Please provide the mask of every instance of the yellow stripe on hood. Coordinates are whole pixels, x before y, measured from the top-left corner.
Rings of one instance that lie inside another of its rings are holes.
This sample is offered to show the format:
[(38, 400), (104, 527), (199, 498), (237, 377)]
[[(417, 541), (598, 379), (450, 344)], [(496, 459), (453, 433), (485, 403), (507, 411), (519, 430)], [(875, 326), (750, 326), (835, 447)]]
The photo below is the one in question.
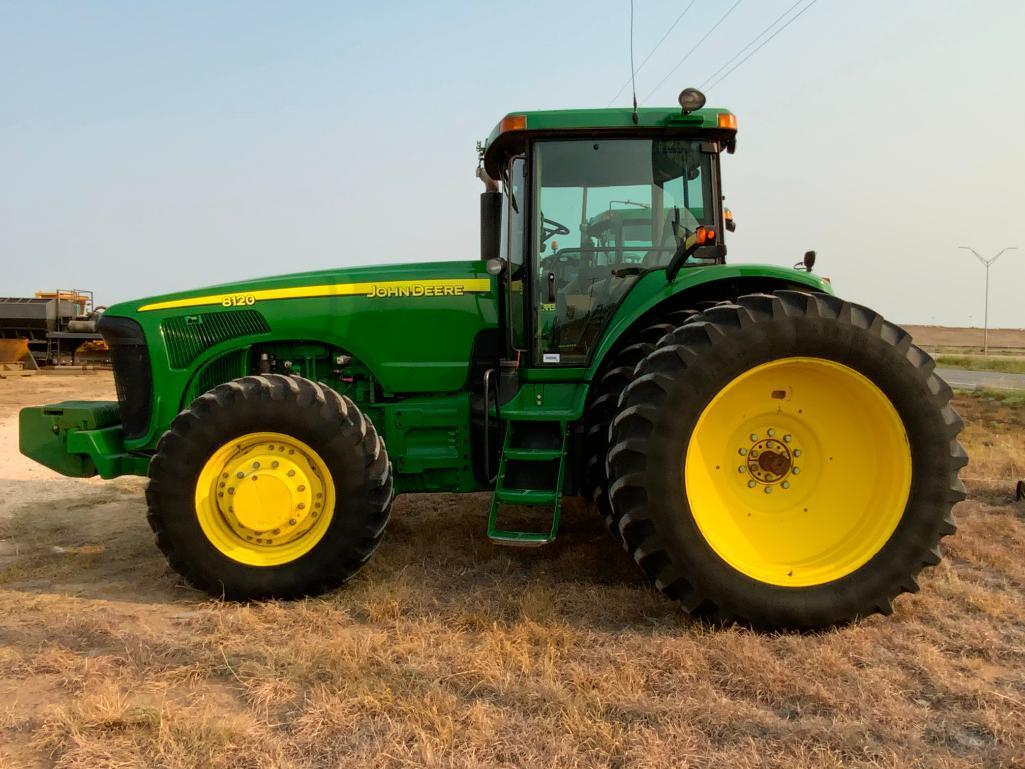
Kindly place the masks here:
[(138, 312), (216, 305), (227, 307), (250, 306), (260, 301), (341, 296), (362, 296), (370, 298), (449, 296), (487, 292), (491, 290), (491, 280), (486, 278), (406, 280), (331, 284), (223, 293), (151, 303), (139, 307)]

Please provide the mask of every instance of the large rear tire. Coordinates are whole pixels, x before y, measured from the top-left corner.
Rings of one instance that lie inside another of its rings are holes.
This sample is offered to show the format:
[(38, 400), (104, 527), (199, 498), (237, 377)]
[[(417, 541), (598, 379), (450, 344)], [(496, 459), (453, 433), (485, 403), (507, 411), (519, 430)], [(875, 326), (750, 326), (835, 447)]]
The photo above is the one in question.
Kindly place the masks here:
[(697, 314), (695, 310), (674, 310), (646, 325), (630, 336), (629, 343), (612, 354), (608, 364), (604, 366), (592, 390), (586, 413), (584, 440), (585, 465), (583, 495), (594, 502), (607, 527), (618, 536), (618, 527), (608, 497), (607, 457), (609, 446), (609, 432), (611, 421), (616, 415), (619, 401), (625, 389), (634, 379), (637, 365), (652, 352), (664, 336)]
[(782, 290), (772, 295), (752, 295), (709, 309), (668, 335), (639, 365), (612, 425), (609, 456), (610, 498), (627, 548), (656, 585), (690, 612), (721, 621), (738, 621), (760, 627), (805, 629), (841, 623), (876, 612), (888, 613), (897, 594), (917, 591), (916, 573), (940, 560), (939, 540), (955, 531), (950, 507), (965, 497), (957, 472), (968, 461), (956, 438), (963, 423), (949, 405), (951, 389), (933, 373), (934, 363), (905, 332), (869, 309), (826, 295)]
[(352, 402), (320, 384), (297, 377), (263, 375), (242, 378), (217, 387), (198, 398), (176, 418), (159, 443), (151, 464), (147, 498), (150, 524), (169, 563), (192, 586), (229, 599), (286, 598), (322, 593), (347, 581), (378, 547), (387, 521), (392, 497), (391, 469), (384, 445), (370, 422)]

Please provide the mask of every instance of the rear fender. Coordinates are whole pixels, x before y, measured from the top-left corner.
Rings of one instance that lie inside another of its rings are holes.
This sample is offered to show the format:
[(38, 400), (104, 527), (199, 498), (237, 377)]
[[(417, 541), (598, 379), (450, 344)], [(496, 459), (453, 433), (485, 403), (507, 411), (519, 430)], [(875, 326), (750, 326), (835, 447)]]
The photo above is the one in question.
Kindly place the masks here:
[(627, 342), (638, 328), (654, 321), (659, 314), (667, 311), (692, 307), (701, 302), (733, 299), (739, 295), (788, 289), (833, 293), (828, 281), (812, 273), (772, 266), (732, 265), (716, 265), (682, 269), (672, 283), (667, 283), (664, 269), (654, 270), (643, 275), (626, 295), (606, 327), (585, 377), (588, 381), (592, 381), (608, 356)]

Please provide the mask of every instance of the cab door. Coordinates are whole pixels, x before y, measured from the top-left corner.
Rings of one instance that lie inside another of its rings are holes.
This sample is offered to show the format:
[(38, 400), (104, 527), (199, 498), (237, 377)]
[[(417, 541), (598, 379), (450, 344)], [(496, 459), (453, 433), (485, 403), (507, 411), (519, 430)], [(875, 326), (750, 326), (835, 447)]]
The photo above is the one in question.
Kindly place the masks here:
[(529, 343), (528, 321), (531, 305), (529, 298), (531, 278), (526, 247), (527, 239), (527, 164), (525, 156), (517, 156), (510, 161), (508, 177), (504, 181), (506, 199), (501, 244), (501, 256), (506, 262), (507, 278), (505, 282), (504, 323), (506, 330), (503, 357), (509, 360), (517, 360), (528, 351)]

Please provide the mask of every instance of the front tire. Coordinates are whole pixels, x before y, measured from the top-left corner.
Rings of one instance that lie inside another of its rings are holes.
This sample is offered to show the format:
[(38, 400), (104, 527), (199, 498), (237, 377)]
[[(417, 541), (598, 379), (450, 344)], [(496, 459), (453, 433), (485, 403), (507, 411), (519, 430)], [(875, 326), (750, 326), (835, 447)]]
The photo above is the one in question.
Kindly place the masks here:
[(934, 374), (932, 358), (912, 344), (909, 335), (874, 312), (828, 295), (783, 290), (772, 295), (751, 295), (707, 310), (670, 334), (639, 365), (612, 425), (609, 469), (611, 501), (627, 548), (660, 589), (695, 614), (757, 626), (805, 629), (841, 623), (876, 612), (889, 613), (895, 596), (917, 590), (916, 573), (939, 562), (939, 539), (956, 531), (949, 509), (965, 495), (956, 473), (968, 461), (956, 438), (963, 423), (949, 405), (951, 389)]
[(169, 563), (192, 586), (229, 599), (287, 598), (320, 593), (344, 583), (362, 566), (378, 546), (388, 519), (392, 493), (391, 469), (385, 448), (373, 426), (352, 402), (323, 385), (297, 377), (262, 375), (242, 378), (219, 386), (198, 398), (176, 418), (160, 441), (150, 467), (150, 480), (147, 490), (148, 520)]

